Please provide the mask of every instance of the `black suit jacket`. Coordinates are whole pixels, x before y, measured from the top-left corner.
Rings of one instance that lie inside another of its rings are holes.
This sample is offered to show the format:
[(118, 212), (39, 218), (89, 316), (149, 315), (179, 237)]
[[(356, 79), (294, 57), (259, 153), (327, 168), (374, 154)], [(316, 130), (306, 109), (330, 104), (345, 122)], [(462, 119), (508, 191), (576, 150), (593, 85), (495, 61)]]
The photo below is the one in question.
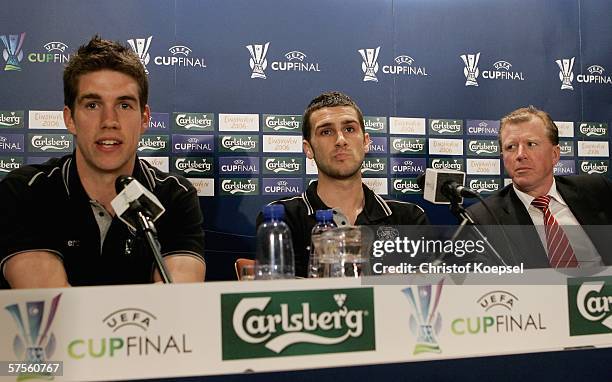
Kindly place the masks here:
[[(612, 265), (612, 229), (602, 226), (612, 224), (612, 183), (607, 177), (599, 175), (578, 175), (576, 176), (555, 176), (557, 190), (563, 198), (571, 211), (583, 228), (600, 254), (605, 265)], [(529, 227), (508, 227), (512, 251), (509, 250), (506, 240), (496, 240), (496, 248), (509, 263), (524, 263), (525, 268), (545, 268), (550, 266), (543, 246), (531, 219), (525, 207), (517, 195), (512, 185), (508, 186), (486, 198), (485, 202), (502, 225), (527, 226)], [(473, 205), (466, 209), (476, 224), (493, 226), (497, 223), (481, 202)]]

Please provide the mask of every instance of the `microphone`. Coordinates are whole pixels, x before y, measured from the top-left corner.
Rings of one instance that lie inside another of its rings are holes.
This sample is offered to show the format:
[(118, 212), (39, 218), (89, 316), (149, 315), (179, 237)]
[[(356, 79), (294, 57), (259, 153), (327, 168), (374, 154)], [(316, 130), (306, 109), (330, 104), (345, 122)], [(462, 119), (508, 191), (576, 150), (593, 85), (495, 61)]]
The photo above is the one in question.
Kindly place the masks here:
[(453, 197), (478, 198), (478, 195), (476, 191), (470, 188), (464, 186), (453, 181), (446, 181), (442, 186), (441, 192), (448, 198), (450, 199)]
[(165, 209), (157, 197), (131, 176), (122, 175), (116, 179), (115, 185), (117, 196), (110, 202), (118, 218), (134, 230), (138, 230), (140, 225), (138, 213), (141, 213), (152, 221), (156, 221), (165, 211)]
[(158, 198), (132, 177), (123, 175), (116, 178), (115, 185), (117, 196), (110, 202), (118, 218), (135, 231), (139, 235), (144, 236), (155, 261), (157, 268), (164, 283), (171, 283), (172, 279), (166, 267), (161, 254), (161, 246), (157, 237), (157, 232), (153, 222), (166, 211)]
[(466, 173), (453, 170), (448, 170), (427, 168), (425, 174), (417, 177), (417, 182), (424, 192), (424, 199), (435, 204), (450, 204), (452, 200), (462, 204), (462, 197), (470, 198), (479, 196), (477, 192), (464, 186)]
[[(504, 260), (482, 232), (475, 224), (475, 222), (462, 205), (463, 197), (468, 198), (479, 198), (482, 202), (484, 206), (502, 228), (502, 232), (513, 258), (514, 256), (510, 243), (503, 228), (499, 223), (477, 191), (464, 186), (466, 173), (458, 171), (427, 168), (425, 172), (417, 177), (417, 182), (424, 191), (424, 199), (435, 204), (451, 204), (450, 208), (452, 213), (459, 219), (460, 223), (450, 241), (457, 239), (467, 224), (472, 225), (472, 230), (476, 236), (482, 239), (493, 255), (502, 265), (507, 265)], [(446, 255), (442, 254), (435, 259), (432, 263), (441, 264), (445, 259)]]

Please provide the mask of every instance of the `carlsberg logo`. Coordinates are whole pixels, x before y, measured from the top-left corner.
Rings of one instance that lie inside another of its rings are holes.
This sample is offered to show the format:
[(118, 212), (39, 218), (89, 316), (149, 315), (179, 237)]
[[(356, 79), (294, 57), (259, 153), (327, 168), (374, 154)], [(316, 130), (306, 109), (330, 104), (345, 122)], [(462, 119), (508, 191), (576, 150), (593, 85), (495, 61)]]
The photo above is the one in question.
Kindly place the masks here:
[(460, 171), (462, 170), (462, 163), (457, 161), (458, 160), (453, 160), (452, 162), (449, 160), (437, 159), (433, 159), (431, 163), (431, 167), (435, 169), (450, 169)]
[(395, 179), (393, 182), (393, 190), (398, 192), (405, 193), (419, 193), (422, 191), (418, 185), (417, 181), (411, 182), (410, 180), (406, 179)]
[(589, 161), (583, 161), (581, 164), (581, 170), (583, 173), (592, 174), (596, 173), (597, 174), (606, 174), (608, 170), (608, 165), (604, 162), (598, 162), (600, 163)]
[[(290, 313), (288, 304), (280, 304), (281, 314), (265, 314), (265, 310), (271, 299), (270, 297), (261, 297), (259, 298), (244, 298), (235, 309), (232, 321), (234, 329), (239, 338), (248, 343), (264, 343), (265, 347), (276, 353), (280, 353), (289, 346), (297, 343), (304, 342), (322, 344), (336, 344), (344, 341), (351, 337), (359, 337), (363, 330), (363, 310), (349, 310), (343, 306), (344, 302), (340, 301), (338, 310), (331, 312), (311, 312), (309, 303), (303, 303), (300, 311)], [(341, 335), (333, 337), (313, 334), (306, 339), (300, 332), (315, 332), (318, 328), (324, 331), (343, 330)], [(283, 333), (272, 339), (271, 338), (273, 333)], [(334, 298), (345, 298), (345, 295), (335, 295)], [(256, 313), (245, 319), (247, 315), (252, 311)]]
[(23, 116), (23, 112), (0, 112), (0, 127), (18, 127), (22, 124)]
[(607, 126), (602, 124), (596, 125), (597, 124), (581, 123), (579, 127), (580, 133), (586, 136), (605, 136), (607, 133)]
[(612, 276), (597, 277), (568, 279), (568, 297), (569, 305), (570, 335), (605, 334), (612, 334)]
[(251, 179), (246, 180), (238, 179), (227, 179), (222, 181), (221, 186), (222, 191), (233, 195), (236, 194), (251, 194), (257, 192), (257, 183), (253, 183)]
[(386, 117), (374, 117), (364, 116), (364, 126), (366, 131), (383, 132), (385, 131), (386, 123)]
[(184, 172), (188, 174), (191, 173), (203, 173), (210, 172), (212, 168), (212, 164), (207, 162), (206, 159), (201, 159), (201, 161), (193, 160), (186, 158), (180, 158), (176, 160), (175, 165), (176, 169)]
[(258, 143), (250, 137), (246, 139), (236, 136), (224, 136), (221, 141), (222, 148), (228, 149), (232, 151), (239, 150), (251, 150), (255, 148)]
[(490, 192), (497, 191), (499, 188), (499, 183), (498, 185), (495, 181), (489, 182), (485, 180), (472, 179), (469, 184), (469, 188), (475, 190), (480, 193), (483, 192)]
[(436, 132), (441, 134), (448, 133), (457, 133), (461, 132), (462, 125), (460, 121), (452, 120), (431, 120), (431, 129)]
[(364, 350), (374, 350), (374, 326), (373, 295), (371, 287), (357, 289), (280, 292), (222, 295), (222, 315), (223, 359), (234, 359), (306, 354), (312, 354)]
[(265, 118), (265, 127), (272, 130), (276, 131), (285, 130), (289, 131), (296, 130), (300, 129), (301, 118), (300, 116), (298, 120), (295, 116), (268, 115)]
[(266, 169), (275, 173), (285, 172), (292, 173), (300, 171), (300, 162), (298, 162), (294, 159), (287, 160), (279, 158), (268, 158), (265, 162), (265, 167)]
[(601, 291), (605, 284), (602, 280), (598, 282), (588, 282), (579, 287), (577, 298), (577, 307), (582, 317), (590, 321), (599, 321), (603, 319), (602, 324), (612, 330), (612, 295), (601, 295)]
[(23, 161), (21, 160), (17, 160), (14, 158), (0, 158), (0, 173), (7, 173), (11, 171), (19, 168), (23, 165)]
[(373, 130), (383, 130), (384, 128), (384, 122), (381, 121), (365, 120), (364, 125), (366, 129)]
[(381, 162), (377, 159), (376, 161), (372, 160), (366, 160), (363, 162), (361, 171), (362, 173), (369, 172), (384, 172), (385, 170), (385, 162)]
[(392, 143), (392, 147), (399, 152), (418, 152), (423, 151), (424, 147), (424, 143), (417, 139), (413, 141), (400, 138), (396, 138), (398, 139), (393, 139)]
[(191, 129), (209, 130), (212, 127), (213, 121), (209, 115), (205, 114), (177, 114), (175, 118), (176, 125), (183, 128), (188, 130)]
[(52, 150), (50, 151), (59, 150), (65, 150), (70, 148), (71, 140), (66, 138), (65, 136), (51, 136), (33, 135), (31, 138), (31, 143), (33, 148), (38, 149), (43, 151)]
[(498, 154), (498, 145), (493, 141), (481, 141), (475, 140), (477, 141), (469, 141), (469, 150), (477, 154)]
[(571, 156), (573, 151), (573, 144), (569, 142), (560, 142), (560, 155), (565, 156)]
[(150, 150), (152, 151), (165, 150), (168, 142), (160, 136), (153, 137), (147, 136), (143, 136), (138, 144), (138, 151)]

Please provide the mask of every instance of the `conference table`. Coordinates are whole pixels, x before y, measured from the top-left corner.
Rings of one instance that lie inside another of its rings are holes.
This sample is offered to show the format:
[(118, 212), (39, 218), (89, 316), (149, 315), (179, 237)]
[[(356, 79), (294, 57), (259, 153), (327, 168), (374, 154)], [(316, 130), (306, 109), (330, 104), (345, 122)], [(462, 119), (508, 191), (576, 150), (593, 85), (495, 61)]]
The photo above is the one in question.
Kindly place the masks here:
[[(612, 380), (612, 266), (591, 270), (527, 270), (521, 275), (450, 274), (318, 279), (109, 286), (0, 291), (0, 361), (2, 380), (51, 379), (58, 381), (166, 380), (180, 381), (219, 380), (362, 380), (366, 379), (409, 380), (420, 378), (431, 380)], [(45, 366), (44, 370), (35, 372), (31, 365)], [(13, 372), (21, 364), (22, 373)]]

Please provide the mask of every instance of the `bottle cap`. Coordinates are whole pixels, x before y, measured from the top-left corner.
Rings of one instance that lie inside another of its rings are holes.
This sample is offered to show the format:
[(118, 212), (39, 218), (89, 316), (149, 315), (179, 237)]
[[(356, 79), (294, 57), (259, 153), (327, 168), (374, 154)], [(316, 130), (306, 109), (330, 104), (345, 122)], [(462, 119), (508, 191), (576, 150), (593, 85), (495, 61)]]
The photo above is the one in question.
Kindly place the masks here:
[(285, 213), (285, 209), (284, 205), (280, 204), (271, 204), (273, 205), (268, 205), (264, 206), (263, 211), (263, 215), (265, 220), (282, 220), (284, 217)]
[(316, 219), (318, 222), (323, 221), (331, 221), (333, 218), (333, 210), (331, 209), (328, 209), (324, 210), (317, 210), (315, 214)]

